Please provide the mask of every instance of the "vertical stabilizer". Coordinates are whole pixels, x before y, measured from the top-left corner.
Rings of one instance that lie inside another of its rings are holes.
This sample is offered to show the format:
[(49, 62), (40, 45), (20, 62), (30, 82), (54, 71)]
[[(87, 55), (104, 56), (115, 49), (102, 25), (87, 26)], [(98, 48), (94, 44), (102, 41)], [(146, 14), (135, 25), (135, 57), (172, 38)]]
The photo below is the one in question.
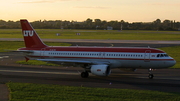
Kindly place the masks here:
[(46, 47), (46, 46), (39, 37), (38, 35), (33, 28), (30, 23), (26, 20), (20, 20), (22, 29), (22, 33), (23, 35), (26, 48), (42, 48)]

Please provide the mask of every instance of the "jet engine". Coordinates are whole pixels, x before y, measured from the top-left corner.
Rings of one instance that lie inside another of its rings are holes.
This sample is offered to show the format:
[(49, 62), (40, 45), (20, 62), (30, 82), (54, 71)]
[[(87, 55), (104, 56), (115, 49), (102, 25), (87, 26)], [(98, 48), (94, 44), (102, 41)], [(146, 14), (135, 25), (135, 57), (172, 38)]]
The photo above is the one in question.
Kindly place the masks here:
[(107, 65), (91, 65), (91, 69), (90, 69), (92, 74), (100, 76), (108, 76), (111, 72), (110, 67)]

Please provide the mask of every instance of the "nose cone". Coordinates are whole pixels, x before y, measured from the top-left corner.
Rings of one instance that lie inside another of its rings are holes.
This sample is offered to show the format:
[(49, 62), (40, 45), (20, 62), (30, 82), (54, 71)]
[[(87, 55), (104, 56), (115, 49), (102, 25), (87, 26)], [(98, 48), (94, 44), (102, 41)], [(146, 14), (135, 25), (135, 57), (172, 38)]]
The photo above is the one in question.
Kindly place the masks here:
[(168, 66), (171, 67), (175, 65), (176, 63), (176, 62), (173, 58), (173, 60), (168, 62)]

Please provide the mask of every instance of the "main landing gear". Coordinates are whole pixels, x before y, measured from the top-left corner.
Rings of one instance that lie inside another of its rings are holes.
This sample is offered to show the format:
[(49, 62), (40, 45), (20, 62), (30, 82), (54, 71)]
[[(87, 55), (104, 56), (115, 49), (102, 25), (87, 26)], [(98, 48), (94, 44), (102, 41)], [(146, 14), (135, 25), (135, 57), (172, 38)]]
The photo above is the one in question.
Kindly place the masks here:
[(153, 79), (154, 75), (151, 73), (152, 71), (151, 67), (148, 71), (149, 73), (149, 77), (148, 75), (149, 79)]
[(89, 73), (86, 71), (84, 72), (82, 72), (81, 75), (82, 78), (88, 78), (89, 77)]

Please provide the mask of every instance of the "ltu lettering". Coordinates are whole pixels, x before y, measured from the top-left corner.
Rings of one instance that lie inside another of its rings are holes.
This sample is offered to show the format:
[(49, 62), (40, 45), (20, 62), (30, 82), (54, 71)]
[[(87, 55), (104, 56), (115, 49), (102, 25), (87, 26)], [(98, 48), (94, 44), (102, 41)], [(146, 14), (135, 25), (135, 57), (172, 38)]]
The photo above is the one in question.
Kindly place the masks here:
[(32, 30), (24, 30), (23, 32), (24, 36), (31, 36), (31, 38), (34, 34), (34, 31)]

